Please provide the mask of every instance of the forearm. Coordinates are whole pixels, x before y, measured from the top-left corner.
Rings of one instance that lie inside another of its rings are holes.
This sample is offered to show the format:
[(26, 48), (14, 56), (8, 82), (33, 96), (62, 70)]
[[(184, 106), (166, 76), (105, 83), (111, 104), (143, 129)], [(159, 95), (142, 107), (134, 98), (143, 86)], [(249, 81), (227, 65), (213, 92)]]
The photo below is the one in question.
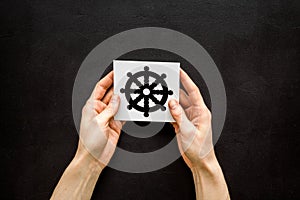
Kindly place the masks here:
[(53, 200), (60, 199), (58, 200), (65, 199), (90, 199), (92, 195), (95, 185), (100, 174), (102, 169), (95, 159), (89, 153), (78, 154), (78, 152), (72, 161), (65, 171), (54, 191), (51, 198)]
[(199, 200), (228, 200), (230, 199), (228, 190), (225, 179), (222, 172), (220, 165), (219, 165), (217, 160), (213, 151), (209, 153), (209, 155), (203, 160), (202, 160), (200, 164), (191, 169), (193, 174), (194, 181), (196, 193), (196, 199)]

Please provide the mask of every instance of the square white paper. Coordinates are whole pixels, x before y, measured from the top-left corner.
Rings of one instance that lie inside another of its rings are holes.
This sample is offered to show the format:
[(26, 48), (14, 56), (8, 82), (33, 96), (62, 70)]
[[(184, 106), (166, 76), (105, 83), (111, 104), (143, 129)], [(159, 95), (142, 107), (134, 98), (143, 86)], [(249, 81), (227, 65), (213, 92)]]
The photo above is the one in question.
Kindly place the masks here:
[(118, 112), (113, 118), (117, 120), (132, 121), (146, 121), (169, 122), (174, 122), (169, 110), (168, 103), (169, 99), (179, 99), (179, 77), (180, 63), (176, 62), (164, 62), (142, 61), (131, 61), (113, 60), (114, 76), (114, 93), (120, 95), (120, 106)]

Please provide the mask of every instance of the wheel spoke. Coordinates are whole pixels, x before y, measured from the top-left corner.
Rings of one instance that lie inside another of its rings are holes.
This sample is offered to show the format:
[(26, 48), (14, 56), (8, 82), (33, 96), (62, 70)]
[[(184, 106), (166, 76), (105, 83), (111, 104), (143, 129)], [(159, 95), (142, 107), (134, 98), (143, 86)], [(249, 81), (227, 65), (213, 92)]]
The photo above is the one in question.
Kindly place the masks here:
[(148, 84), (147, 85), (150, 83), (149, 82), (149, 75), (150, 74), (146, 73), (144, 75), (144, 85)]
[(152, 94), (156, 94), (163, 95), (164, 93), (164, 91), (162, 90), (152, 90), (151, 92)]
[(139, 87), (143, 86), (143, 85), (138, 79), (134, 79), (133, 82)]
[(151, 95), (149, 95), (149, 97), (155, 104), (159, 104), (160, 103), (158, 99), (157, 101), (157, 98), (155, 96)]
[(138, 97), (133, 100), (131, 97), (129, 104), (133, 106), (133, 105), (137, 105), (141, 100), (142, 98), (143, 100), (144, 95), (139, 95)]
[(129, 88), (127, 92), (129, 92), (131, 94), (141, 94), (142, 92), (143, 91), (139, 88), (135, 89), (130, 88), (130, 90)]
[(158, 80), (156, 80), (152, 83), (151, 84), (149, 87), (150, 90), (154, 89), (159, 83), (158, 84)]
[(144, 110), (145, 108), (144, 112), (148, 113), (149, 111), (149, 98), (150, 97), (146, 96), (144, 98)]

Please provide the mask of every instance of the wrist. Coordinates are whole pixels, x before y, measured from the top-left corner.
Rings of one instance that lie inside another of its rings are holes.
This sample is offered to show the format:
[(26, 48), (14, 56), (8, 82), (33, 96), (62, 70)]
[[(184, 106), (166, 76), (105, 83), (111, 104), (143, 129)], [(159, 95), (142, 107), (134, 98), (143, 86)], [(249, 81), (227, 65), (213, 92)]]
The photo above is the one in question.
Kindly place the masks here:
[(216, 176), (220, 173), (221, 169), (214, 152), (214, 150), (211, 150), (207, 155), (196, 163), (195, 163), (191, 169), (192, 172), (194, 176), (197, 176), (201, 174), (203, 176), (208, 176), (212, 178)]
[(202, 199), (230, 199), (228, 190), (224, 176), (221, 168), (213, 151), (212, 151), (204, 158), (198, 164), (191, 168), (195, 185), (197, 198)]
[(72, 161), (72, 165), (77, 169), (85, 172), (89, 172), (95, 174), (100, 174), (104, 168), (105, 166), (102, 164), (88, 152), (84, 149), (84, 150), (77, 151), (77, 152)]

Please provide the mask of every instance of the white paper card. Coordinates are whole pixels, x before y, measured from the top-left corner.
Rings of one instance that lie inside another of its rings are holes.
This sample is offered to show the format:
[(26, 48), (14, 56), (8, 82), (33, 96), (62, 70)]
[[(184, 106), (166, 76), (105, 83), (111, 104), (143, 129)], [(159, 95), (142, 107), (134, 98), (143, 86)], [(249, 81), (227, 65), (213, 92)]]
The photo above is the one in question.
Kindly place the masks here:
[(134, 121), (151, 121), (170, 122), (174, 122), (169, 110), (168, 103), (169, 99), (179, 99), (179, 77), (180, 63), (176, 62), (129, 61), (115, 60), (113, 61), (114, 75), (114, 93), (120, 95), (120, 106), (118, 111), (114, 118), (115, 120)]

